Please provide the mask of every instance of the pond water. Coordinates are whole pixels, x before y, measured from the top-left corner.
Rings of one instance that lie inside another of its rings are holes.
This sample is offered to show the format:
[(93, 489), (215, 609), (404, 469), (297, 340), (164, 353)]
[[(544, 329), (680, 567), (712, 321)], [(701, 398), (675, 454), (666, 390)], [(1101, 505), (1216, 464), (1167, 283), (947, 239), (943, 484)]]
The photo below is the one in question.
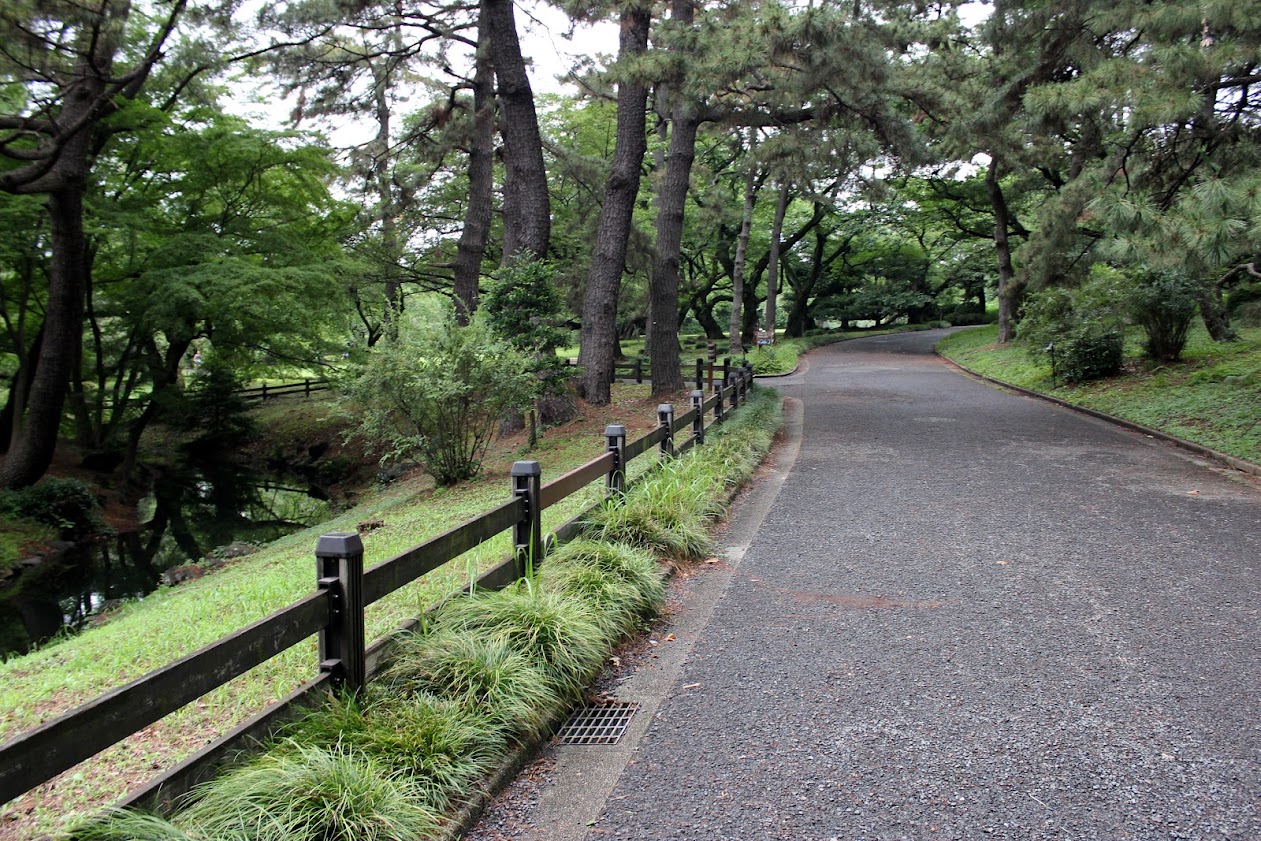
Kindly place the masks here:
[[(72, 633), (92, 621), (94, 616), (124, 600), (141, 598), (161, 586), (165, 576), (197, 575), (202, 567), (250, 552), (254, 547), (331, 518), (332, 513), (326, 494), (296, 478), (245, 473), (230, 464), (211, 464), (158, 478), (139, 506), (139, 530), (74, 546), (60, 556), (29, 569), (0, 588), (0, 658), (22, 653), (58, 634)], [(188, 566), (201, 561), (199, 568), (189, 570)]]

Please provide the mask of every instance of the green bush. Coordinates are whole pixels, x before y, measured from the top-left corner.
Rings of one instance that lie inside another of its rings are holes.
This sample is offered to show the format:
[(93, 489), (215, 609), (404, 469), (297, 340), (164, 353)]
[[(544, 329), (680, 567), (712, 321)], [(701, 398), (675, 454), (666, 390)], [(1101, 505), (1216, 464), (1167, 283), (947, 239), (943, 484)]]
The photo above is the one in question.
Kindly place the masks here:
[(760, 376), (786, 374), (792, 372), (796, 368), (800, 351), (798, 346), (793, 340), (783, 340), (775, 344), (755, 347), (749, 352), (747, 359), (752, 364), (754, 373)]
[(1188, 329), (1196, 312), (1199, 284), (1180, 271), (1151, 271), (1138, 277), (1129, 299), (1130, 312), (1136, 323), (1140, 325), (1146, 334), (1145, 353), (1152, 360), (1166, 362), (1178, 361), (1186, 344)]
[(1086, 324), (1078, 327), (1062, 336), (1054, 345), (1052, 356), (1054, 372), (1068, 381), (1077, 383), (1100, 379), (1115, 375), (1120, 371), (1123, 363), (1124, 337), (1120, 331), (1095, 324)]
[(0, 492), (0, 509), (12, 516), (23, 518), (56, 528), (65, 536), (70, 538), (81, 537), (102, 531), (105, 527), (99, 516), (99, 505), (90, 487), (83, 482), (75, 479), (49, 478), (36, 485), (18, 490)]
[(462, 328), (450, 322), (421, 336), (409, 333), (386, 339), (373, 349), (359, 376), (351, 383), (347, 393), (362, 415), (360, 432), (369, 440), (387, 448), (383, 461), (416, 457), (440, 485), (449, 485), (477, 474), (499, 419), (511, 410), (523, 410), (537, 393), (539, 381), (532, 372), (530, 358), (495, 337), (476, 318), (473, 324)]

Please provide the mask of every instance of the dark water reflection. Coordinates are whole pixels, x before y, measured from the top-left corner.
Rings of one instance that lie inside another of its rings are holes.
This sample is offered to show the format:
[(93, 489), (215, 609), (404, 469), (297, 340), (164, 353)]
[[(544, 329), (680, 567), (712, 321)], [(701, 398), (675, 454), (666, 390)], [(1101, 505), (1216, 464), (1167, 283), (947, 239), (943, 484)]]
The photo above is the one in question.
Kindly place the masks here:
[(74, 632), (92, 620), (92, 616), (122, 601), (143, 597), (161, 585), (164, 573), (211, 557), (246, 553), (250, 544), (262, 544), (330, 518), (332, 512), (326, 495), (298, 479), (245, 473), (230, 464), (212, 465), (158, 478), (139, 508), (139, 530), (78, 545), (56, 558), (26, 571), (0, 588), (0, 658), (22, 653), (57, 634)]

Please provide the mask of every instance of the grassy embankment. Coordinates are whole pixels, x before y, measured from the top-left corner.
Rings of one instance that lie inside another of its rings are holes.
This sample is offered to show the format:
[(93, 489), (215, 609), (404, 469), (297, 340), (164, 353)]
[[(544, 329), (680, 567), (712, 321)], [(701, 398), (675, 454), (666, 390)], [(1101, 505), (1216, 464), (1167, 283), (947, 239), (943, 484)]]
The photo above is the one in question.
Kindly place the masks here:
[(1213, 343), (1198, 323), (1192, 330), (1181, 362), (1156, 365), (1141, 359), (1142, 331), (1134, 330), (1127, 336), (1125, 369), (1121, 375), (1101, 381), (1072, 385), (1053, 381), (1049, 363), (1033, 359), (1021, 344), (996, 345), (996, 325), (956, 333), (939, 344), (941, 354), (972, 370), (995, 379), (1147, 426), (1253, 463), (1261, 463), (1261, 328), (1241, 328), (1239, 342)]
[[(99, 627), (0, 666), (0, 738), (8, 737), (237, 629), (308, 593), (313, 587), (311, 549), (319, 532), (354, 529), (362, 519), (382, 519), (386, 525), (364, 536), (370, 565), (475, 515), (506, 498), (506, 467), (522, 453), (506, 452), (491, 466), (486, 479), (442, 491), (418, 490), (414, 485), (392, 488), (319, 527), (284, 538), (251, 557), (189, 585), (161, 591), (114, 614)], [(60, 825), (68, 815), (106, 803), (154, 773), (192, 753), (216, 735), (274, 701), (311, 676), (315, 659), (314, 642), (291, 650), (124, 743), (101, 754), (62, 779), (8, 805), (4, 837), (27, 838)], [(506, 535), (369, 609), (368, 638), (385, 634), (508, 553)], [(602, 441), (592, 430), (602, 428), (603, 419), (591, 419), (579, 431), (553, 430), (528, 457), (542, 461), (546, 479), (598, 455)], [(600, 490), (592, 489), (546, 512), (545, 526), (552, 528), (595, 502)], [(652, 427), (656, 420), (647, 408), (646, 386), (631, 418), (617, 409), (608, 419), (633, 424), (632, 437)], [(653, 460), (647, 456), (631, 466), (642, 471)]]

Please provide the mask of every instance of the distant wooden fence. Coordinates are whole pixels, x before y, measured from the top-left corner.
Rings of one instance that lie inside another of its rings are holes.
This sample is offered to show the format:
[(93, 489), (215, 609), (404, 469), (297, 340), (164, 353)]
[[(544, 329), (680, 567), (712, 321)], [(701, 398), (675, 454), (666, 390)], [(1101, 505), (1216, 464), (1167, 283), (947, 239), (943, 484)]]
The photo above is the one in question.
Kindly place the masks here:
[[(357, 533), (331, 533), (320, 537), (316, 544), (317, 589), (308, 596), (239, 631), (0, 745), (0, 804), (15, 798), (312, 636), (319, 635), (318, 675), (277, 704), (256, 716), (127, 798), (127, 804), (165, 807), (206, 777), (249, 740), (265, 738), (298, 707), (314, 703), (322, 689), (360, 689), (388, 650), (389, 636), (367, 645), (364, 638), (364, 608), (502, 532), (512, 529), (515, 554), (483, 575), (476, 587), (499, 590), (524, 575), (527, 559), (544, 557), (541, 512), (601, 478), (611, 494), (624, 490), (626, 464), (656, 446), (666, 459), (704, 442), (706, 427), (722, 422), (727, 411), (738, 407), (746, 398), (754, 376), (750, 366), (733, 369), (727, 365), (727, 380), (715, 384), (708, 399), (702, 389), (691, 392), (691, 409), (677, 416), (671, 404), (658, 406), (658, 428), (630, 443), (623, 425), (606, 427), (607, 450), (597, 458), (544, 484), (538, 461), (519, 461), (512, 467), (512, 496), (501, 505), (364, 571), (363, 545)], [(563, 542), (578, 533), (585, 513), (559, 528), (550, 539)]]
[(328, 379), (306, 379), (298, 382), (270, 385), (265, 384), (258, 387), (239, 389), (233, 394), (246, 400), (264, 400), (294, 396), (309, 397), (313, 394), (330, 390), (334, 386)]
[[(235, 394), (245, 400), (265, 400), (296, 396), (308, 397), (334, 388), (332, 382), (326, 379), (306, 379), (301, 381), (239, 389)], [(715, 382), (725, 383), (733, 371), (739, 370), (738, 366), (733, 366), (731, 357), (726, 357), (720, 362), (711, 356), (696, 358), (694, 366), (688, 365), (683, 366), (683, 376), (685, 380), (691, 375), (696, 389), (710, 389)], [(614, 363), (614, 379), (619, 382), (632, 383), (651, 382), (651, 367), (641, 356), (625, 362)], [(566, 362), (571, 367), (578, 367), (572, 362)]]
[[(696, 357), (694, 365), (683, 365), (681, 373), (684, 380), (691, 379), (697, 389), (710, 389), (713, 384), (726, 382), (733, 372), (741, 370), (740, 364), (733, 364), (732, 357), (725, 357), (720, 361), (713, 355), (706, 357)], [(637, 383), (652, 382), (651, 365), (640, 356), (631, 360), (614, 363), (613, 369), (614, 381), (626, 383)], [(574, 368), (578, 367), (576, 362), (568, 361), (567, 365)]]

